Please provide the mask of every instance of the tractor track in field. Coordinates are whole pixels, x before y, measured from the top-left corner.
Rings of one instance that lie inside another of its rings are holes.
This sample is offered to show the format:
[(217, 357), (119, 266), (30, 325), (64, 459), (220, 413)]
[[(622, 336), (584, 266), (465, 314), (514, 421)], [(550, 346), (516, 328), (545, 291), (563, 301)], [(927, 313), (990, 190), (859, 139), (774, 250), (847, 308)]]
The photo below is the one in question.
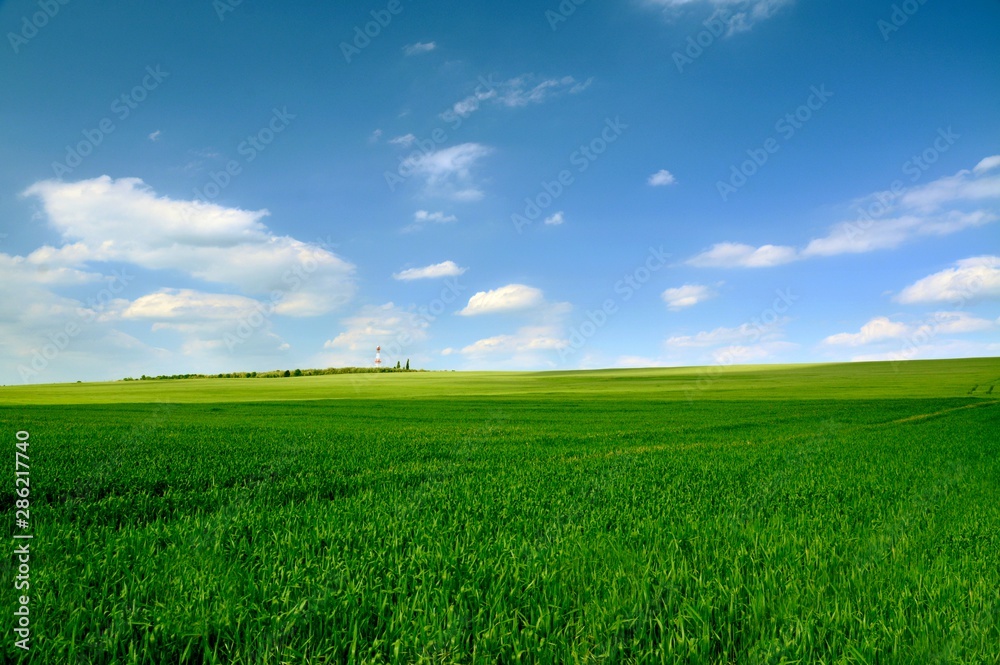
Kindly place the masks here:
[(993, 406), (1000, 404), (1000, 400), (991, 400), (973, 404), (951, 408), (927, 414), (920, 414), (891, 421), (883, 424), (898, 424), (923, 420), (950, 413), (967, 409), (978, 408)]
[[(660, 452), (665, 450), (678, 451), (714, 445), (721, 447), (735, 445), (752, 445), (769, 442), (744, 440), (726, 443), (720, 442), (695, 442), (684, 444), (660, 444), (618, 448), (579, 455), (573, 455), (563, 458), (563, 462), (580, 462), (586, 459), (604, 458)], [(988, 407), (1000, 404), (1000, 400), (993, 399), (963, 406), (950, 408), (930, 413), (920, 414), (894, 420), (878, 423), (868, 423), (844, 427), (840, 434), (854, 431), (922, 421), (951, 413), (969, 409)], [(802, 432), (771, 440), (770, 443), (787, 442), (802, 438), (814, 438), (817, 434), (810, 432)]]

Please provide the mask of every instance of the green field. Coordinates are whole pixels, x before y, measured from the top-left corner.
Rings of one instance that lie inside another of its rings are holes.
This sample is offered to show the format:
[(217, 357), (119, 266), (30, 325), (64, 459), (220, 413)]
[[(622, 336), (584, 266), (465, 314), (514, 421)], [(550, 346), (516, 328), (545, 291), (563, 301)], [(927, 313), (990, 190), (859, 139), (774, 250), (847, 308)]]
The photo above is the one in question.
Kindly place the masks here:
[[(899, 363), (539, 373), (431, 373), (347, 375), (275, 379), (212, 379), (0, 388), (0, 420), (12, 471), (17, 430), (30, 431), (32, 649), (21, 654), (7, 628), (2, 652), (9, 663), (232, 663), (446, 662), (508, 663), (998, 663), (1000, 646), (1000, 358)], [(15, 565), (4, 568), (3, 608), (16, 607)], [(0, 495), (13, 523), (13, 470)]]

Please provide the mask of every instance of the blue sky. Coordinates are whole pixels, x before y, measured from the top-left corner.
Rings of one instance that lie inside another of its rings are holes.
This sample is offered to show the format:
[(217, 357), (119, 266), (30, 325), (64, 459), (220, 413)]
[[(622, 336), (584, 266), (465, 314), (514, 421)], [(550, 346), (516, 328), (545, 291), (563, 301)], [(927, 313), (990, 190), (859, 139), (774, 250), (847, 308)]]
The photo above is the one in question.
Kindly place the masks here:
[(607, 0), (603, 2), (263, 2), (227, 0), (99, 7), (70, 0), (1, 1), (0, 276), (0, 383), (37, 383), (160, 374), (371, 364), (377, 344), (386, 360), (431, 369), (551, 369), (985, 356), (1000, 353), (1000, 41), (1000, 4), (985, 0), (965, 3), (777, 0)]

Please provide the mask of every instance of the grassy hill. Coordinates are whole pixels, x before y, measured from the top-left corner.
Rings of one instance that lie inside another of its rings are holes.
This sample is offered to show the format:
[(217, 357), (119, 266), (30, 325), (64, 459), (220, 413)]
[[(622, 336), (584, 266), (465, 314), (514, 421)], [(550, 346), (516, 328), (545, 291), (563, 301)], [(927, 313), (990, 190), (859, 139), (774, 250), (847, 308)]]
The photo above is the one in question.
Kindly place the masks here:
[(0, 404), (77, 404), (165, 402), (188, 403), (339, 399), (405, 399), (421, 397), (463, 398), (468, 397), (550, 395), (581, 395), (611, 399), (846, 399), (888, 397), (973, 397), (989, 399), (1000, 397), (1000, 358), (800, 365), (727, 366), (551, 372), (430, 372), (347, 374), (267, 379), (205, 379), (59, 384), (0, 387)]

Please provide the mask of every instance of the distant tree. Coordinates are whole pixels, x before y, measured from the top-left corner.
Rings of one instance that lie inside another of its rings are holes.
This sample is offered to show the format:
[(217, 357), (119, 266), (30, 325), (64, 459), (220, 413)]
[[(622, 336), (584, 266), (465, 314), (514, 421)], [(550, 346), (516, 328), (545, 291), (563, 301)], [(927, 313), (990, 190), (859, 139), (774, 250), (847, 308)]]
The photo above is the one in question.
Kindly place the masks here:
[(302, 370), (297, 368), (294, 372), (293, 375), (297, 377), (301, 377), (302, 375)]
[(400, 369), (401, 368), (401, 364), (399, 360), (398, 362), (397, 360), (396, 369)]
[(290, 371), (289, 370), (285, 370), (283, 374), (283, 377), (290, 377), (291, 375)]
[(405, 367), (405, 368), (408, 372), (410, 369), (410, 363), (409, 359), (407, 359)]

